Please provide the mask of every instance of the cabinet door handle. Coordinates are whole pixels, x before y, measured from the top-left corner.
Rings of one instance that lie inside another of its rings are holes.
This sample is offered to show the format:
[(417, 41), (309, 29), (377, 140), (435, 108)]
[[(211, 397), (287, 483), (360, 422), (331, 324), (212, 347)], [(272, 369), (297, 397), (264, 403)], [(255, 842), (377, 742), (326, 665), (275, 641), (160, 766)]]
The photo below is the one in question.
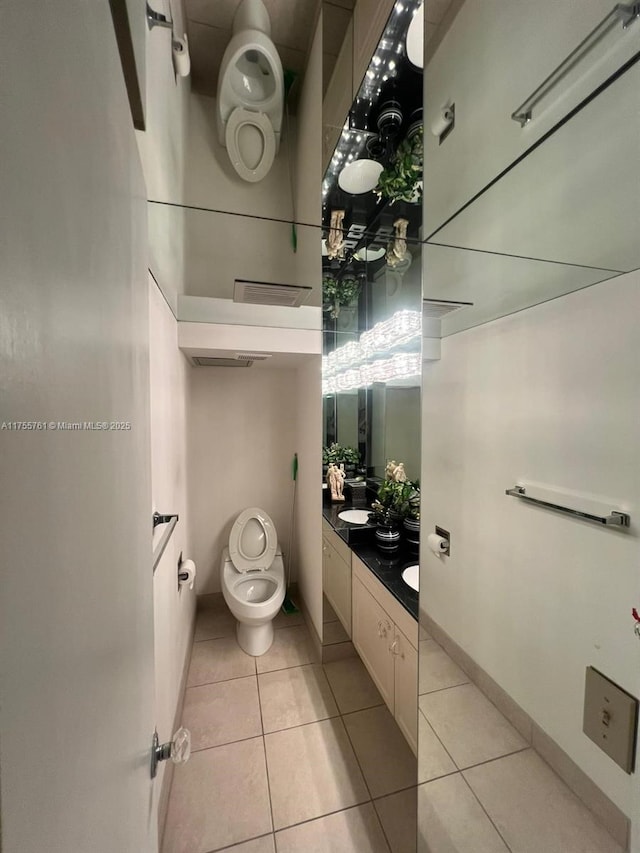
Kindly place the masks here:
[(386, 622), (382, 620), (378, 620), (377, 626), (378, 628), (378, 637), (386, 637), (388, 632), (390, 629), (390, 625)]
[(397, 641), (395, 638), (394, 640), (389, 647), (389, 649), (390, 653), (394, 655), (394, 656), (398, 654), (397, 649)]

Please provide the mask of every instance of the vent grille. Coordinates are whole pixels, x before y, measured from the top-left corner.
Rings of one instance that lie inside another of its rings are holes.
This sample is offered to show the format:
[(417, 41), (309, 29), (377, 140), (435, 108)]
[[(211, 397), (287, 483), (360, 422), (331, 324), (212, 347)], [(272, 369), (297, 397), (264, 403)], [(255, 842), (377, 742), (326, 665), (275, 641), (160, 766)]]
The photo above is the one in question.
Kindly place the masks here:
[(234, 358), (221, 358), (211, 357), (193, 356), (194, 365), (208, 367), (230, 367), (241, 368), (250, 367), (254, 362), (250, 360), (241, 360)]
[(235, 280), (233, 301), (237, 303), (256, 304), (285, 307), (299, 307), (309, 295), (313, 288), (307, 286), (289, 285), (253, 281)]
[(236, 353), (234, 357), (240, 361), (263, 361), (268, 359), (272, 357), (272, 355), (263, 353), (243, 352), (245, 353)]
[(460, 302), (441, 300), (425, 299), (423, 302), (423, 318), (439, 319), (448, 314), (459, 309), (473, 306), (474, 303), (468, 302)]

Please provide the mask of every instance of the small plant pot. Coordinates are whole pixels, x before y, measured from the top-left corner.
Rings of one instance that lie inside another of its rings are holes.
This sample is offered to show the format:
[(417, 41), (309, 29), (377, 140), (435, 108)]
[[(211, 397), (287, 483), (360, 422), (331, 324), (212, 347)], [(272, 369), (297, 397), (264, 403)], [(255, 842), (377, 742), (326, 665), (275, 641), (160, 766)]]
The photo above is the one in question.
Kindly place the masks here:
[(401, 537), (400, 532), (395, 526), (383, 525), (379, 524), (376, 530), (375, 536), (378, 549), (385, 554), (393, 554), (398, 550)]
[(420, 520), (409, 518), (404, 518), (403, 525), (405, 532), (405, 539), (409, 548), (413, 551), (419, 550), (420, 540)]

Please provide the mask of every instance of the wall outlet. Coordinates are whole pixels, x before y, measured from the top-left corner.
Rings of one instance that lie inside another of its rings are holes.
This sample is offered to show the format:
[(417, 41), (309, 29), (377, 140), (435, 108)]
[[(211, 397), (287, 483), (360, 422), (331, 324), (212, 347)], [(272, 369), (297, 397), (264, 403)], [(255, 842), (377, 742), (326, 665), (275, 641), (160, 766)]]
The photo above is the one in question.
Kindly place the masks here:
[(638, 713), (638, 700), (618, 686), (592, 667), (586, 667), (583, 732), (595, 743), (627, 773), (633, 772), (635, 759)]

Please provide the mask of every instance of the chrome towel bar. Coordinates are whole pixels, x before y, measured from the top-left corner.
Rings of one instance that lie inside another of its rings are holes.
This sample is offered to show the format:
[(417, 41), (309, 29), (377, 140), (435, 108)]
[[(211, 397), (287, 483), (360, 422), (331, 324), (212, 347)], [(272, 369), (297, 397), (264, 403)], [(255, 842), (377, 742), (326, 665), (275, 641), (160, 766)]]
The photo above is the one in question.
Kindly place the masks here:
[(506, 495), (514, 496), (534, 504), (580, 518), (580, 519), (603, 525), (622, 527), (630, 527), (630, 515), (618, 511), (612, 510), (610, 514), (605, 516), (601, 516), (577, 510), (564, 506), (529, 496), (524, 486), (515, 486), (505, 491)]
[(511, 118), (523, 127), (531, 120), (534, 106), (550, 91), (557, 85), (560, 81), (596, 44), (616, 23), (621, 22), (624, 30), (637, 18), (640, 17), (640, 3), (628, 4), (617, 3), (609, 13), (523, 103), (511, 114)]

